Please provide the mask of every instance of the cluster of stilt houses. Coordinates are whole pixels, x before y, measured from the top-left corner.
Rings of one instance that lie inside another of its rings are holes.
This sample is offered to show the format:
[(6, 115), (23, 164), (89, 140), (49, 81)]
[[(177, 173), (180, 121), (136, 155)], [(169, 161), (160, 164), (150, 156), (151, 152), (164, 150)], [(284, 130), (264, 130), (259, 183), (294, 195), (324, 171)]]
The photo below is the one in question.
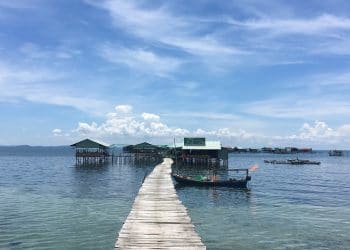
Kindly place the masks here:
[(222, 147), (220, 141), (207, 141), (206, 138), (184, 138), (183, 142), (179, 143), (175, 143), (168, 145), (155, 145), (145, 142), (139, 144), (126, 146), (122, 147), (118, 147), (94, 140), (90, 139), (86, 139), (70, 145), (75, 148), (76, 165), (93, 165), (102, 164), (111, 160), (112, 164), (129, 163), (158, 163), (165, 157), (172, 157), (177, 164), (182, 165), (204, 165), (216, 167), (227, 167), (228, 163), (228, 152), (226, 148)]

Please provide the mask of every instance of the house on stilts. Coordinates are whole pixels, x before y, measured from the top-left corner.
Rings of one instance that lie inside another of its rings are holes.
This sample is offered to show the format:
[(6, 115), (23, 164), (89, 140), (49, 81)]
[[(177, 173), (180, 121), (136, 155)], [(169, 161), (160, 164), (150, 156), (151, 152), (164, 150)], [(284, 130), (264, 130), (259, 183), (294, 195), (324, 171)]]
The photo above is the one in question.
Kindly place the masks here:
[(75, 149), (76, 165), (96, 165), (106, 163), (109, 159), (110, 154), (109, 153), (109, 145), (105, 143), (90, 139), (85, 139), (83, 140), (78, 142), (71, 145), (71, 147), (74, 147)]
[(143, 142), (138, 144), (132, 145), (130, 145), (123, 147), (123, 153), (124, 157), (129, 156), (132, 158), (133, 162), (140, 163), (153, 163), (151, 162), (157, 163), (162, 161), (164, 154), (162, 153), (166, 150), (163, 147), (145, 142)]
[(199, 165), (215, 167), (228, 167), (228, 150), (222, 146), (220, 141), (209, 141), (205, 138), (199, 137), (191, 137), (189, 138), (184, 138), (183, 142), (177, 143), (172, 144), (174, 145), (169, 145), (169, 149), (171, 147), (175, 156), (176, 162), (182, 165)]

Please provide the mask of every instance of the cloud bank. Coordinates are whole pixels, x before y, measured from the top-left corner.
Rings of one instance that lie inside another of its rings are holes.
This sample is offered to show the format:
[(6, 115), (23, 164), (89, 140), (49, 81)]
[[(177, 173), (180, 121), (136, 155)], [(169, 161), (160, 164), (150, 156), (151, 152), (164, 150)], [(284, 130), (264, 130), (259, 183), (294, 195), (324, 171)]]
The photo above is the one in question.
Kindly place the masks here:
[[(79, 122), (77, 127), (72, 131), (81, 137), (111, 138), (116, 137), (145, 139), (150, 138), (157, 140), (167, 141), (170, 143), (173, 137), (181, 138), (187, 136), (201, 136), (213, 139), (218, 139), (222, 140), (224, 144), (233, 146), (236, 145), (245, 145), (249, 144), (258, 145), (273, 145), (278, 146), (283, 145), (287, 146), (292, 145), (304, 146), (321, 145), (329, 146), (337, 144), (350, 142), (350, 124), (345, 124), (335, 129), (328, 126), (326, 122), (322, 121), (315, 121), (312, 123), (304, 123), (301, 127), (295, 134), (283, 136), (277, 135), (273, 135), (269, 136), (246, 131), (242, 129), (231, 129), (226, 127), (214, 129), (215, 130), (199, 128), (192, 130), (175, 126), (171, 126), (162, 121), (161, 116), (156, 114), (144, 112), (140, 114), (133, 113), (131, 105), (119, 105), (115, 107), (115, 112), (108, 113), (104, 122), (98, 124), (95, 122), (88, 123), (84, 122)], [(54, 131), (61, 135), (62, 131)]]

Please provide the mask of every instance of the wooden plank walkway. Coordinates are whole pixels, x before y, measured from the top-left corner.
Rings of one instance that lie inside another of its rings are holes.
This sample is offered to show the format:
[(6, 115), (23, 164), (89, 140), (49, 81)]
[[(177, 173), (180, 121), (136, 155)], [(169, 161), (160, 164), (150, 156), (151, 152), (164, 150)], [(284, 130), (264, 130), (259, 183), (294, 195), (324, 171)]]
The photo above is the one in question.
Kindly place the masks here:
[(163, 162), (155, 167), (153, 171), (145, 180), (134, 202), (132, 209), (119, 233), (119, 236), (114, 249), (206, 249), (200, 238), (197, 234), (185, 207), (178, 198), (170, 175), (172, 160), (166, 157)]

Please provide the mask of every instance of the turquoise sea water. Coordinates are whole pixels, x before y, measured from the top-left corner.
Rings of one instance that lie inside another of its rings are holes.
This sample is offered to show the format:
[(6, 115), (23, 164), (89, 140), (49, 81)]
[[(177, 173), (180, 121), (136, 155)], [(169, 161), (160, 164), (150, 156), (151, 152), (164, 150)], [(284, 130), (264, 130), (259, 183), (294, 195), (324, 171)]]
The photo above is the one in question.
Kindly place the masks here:
[(177, 190), (182, 201), (188, 208), (193, 222), (197, 225), (196, 229), (200, 233), (209, 249), (350, 249), (350, 157), (329, 157), (326, 151), (312, 154), (301, 154), (297, 156), (301, 159), (309, 159), (321, 161), (321, 165), (304, 165), (300, 166), (263, 164), (263, 159), (282, 159), (294, 157), (298, 155), (248, 154), (231, 154), (230, 159), (230, 167), (244, 167), (256, 164), (260, 165), (258, 171), (253, 173), (249, 191), (235, 190), (227, 188), (206, 189), (200, 188), (181, 188)]
[[(177, 187), (178, 195), (188, 209), (198, 232), (209, 249), (350, 249), (350, 157), (329, 157), (325, 151), (312, 154), (299, 155), (299, 157), (322, 161), (321, 166), (296, 166), (263, 164), (264, 159), (290, 158), (290, 155), (254, 154), (230, 154), (230, 167), (245, 167), (255, 164), (259, 165), (259, 170), (253, 173), (249, 191), (224, 188)], [(53, 149), (39, 148), (33, 149), (0, 149), (0, 249), (112, 249), (118, 232), (129, 211), (143, 179), (145, 175), (152, 170), (153, 166), (110, 165), (85, 168), (74, 166), (73, 152), (65, 148)], [(196, 174), (204, 170), (182, 170), (182, 171)]]

